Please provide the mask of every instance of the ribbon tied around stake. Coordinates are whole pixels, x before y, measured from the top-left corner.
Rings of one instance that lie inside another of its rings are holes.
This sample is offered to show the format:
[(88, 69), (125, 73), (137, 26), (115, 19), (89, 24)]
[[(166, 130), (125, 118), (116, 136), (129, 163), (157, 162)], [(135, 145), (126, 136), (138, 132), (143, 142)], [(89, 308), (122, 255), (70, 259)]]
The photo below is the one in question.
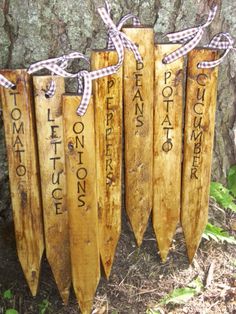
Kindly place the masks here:
[[(41, 61), (31, 65), (27, 72), (30, 74), (45, 68), (51, 71), (52, 75), (56, 74), (68, 78), (73, 78), (77, 77), (78, 81), (78, 93), (83, 95), (81, 101), (76, 113), (80, 116), (84, 115), (87, 109), (92, 92), (92, 80), (96, 79), (116, 73), (122, 65), (124, 58), (124, 47), (132, 51), (137, 61), (142, 63), (142, 58), (136, 45), (122, 32), (120, 30), (124, 24), (128, 19), (133, 18), (133, 25), (141, 25), (137, 17), (131, 14), (126, 15), (122, 18), (117, 26), (115, 25), (110, 16), (110, 4), (106, 1), (105, 7), (98, 8), (98, 11), (101, 17), (108, 29), (108, 33), (109, 37), (108, 44), (109, 49), (116, 49), (118, 56), (118, 60), (117, 64), (104, 68), (89, 72), (85, 70), (80, 71), (74, 74), (65, 71), (65, 69), (68, 65), (68, 60), (76, 58), (81, 58), (89, 61), (85, 56), (80, 53), (75, 52), (68, 55), (57, 58)], [(52, 97), (55, 92), (55, 83), (52, 78), (50, 86), (45, 95), (47, 97)]]
[(205, 46), (212, 49), (216, 49), (225, 50), (225, 51), (222, 56), (218, 59), (213, 61), (203, 61), (198, 64), (198, 67), (201, 68), (212, 68), (221, 64), (230, 51), (232, 50), (236, 52), (236, 47), (232, 46), (234, 45), (234, 40), (230, 34), (222, 32), (214, 36), (209, 44)]
[[(68, 67), (70, 61), (74, 59), (82, 59), (89, 63), (89, 59), (85, 56), (82, 54), (78, 52), (73, 52), (69, 54), (61, 56), (61, 57), (49, 59), (41, 61), (38, 62), (31, 65), (28, 70), (28, 73), (31, 74), (43, 69), (48, 69), (52, 74), (52, 76), (56, 74), (57, 75), (67, 78), (71, 78), (78, 77), (78, 73), (70, 73), (64, 70)], [(45, 94), (46, 97), (49, 98), (53, 97), (55, 93), (56, 87), (55, 82), (52, 77), (52, 79), (48, 89)]]
[[(133, 26), (140, 26), (141, 24), (139, 19), (137, 16), (130, 13), (121, 18), (116, 27), (116, 30), (120, 31), (125, 23), (130, 19), (132, 19), (132, 22)], [(112, 40), (112, 35), (113, 34), (109, 35), (110, 30), (112, 32), (113, 27), (110, 27), (108, 33), (109, 37), (107, 47), (107, 49), (113, 49), (115, 48)], [(111, 9), (110, 5), (108, 1), (105, 1), (105, 4), (106, 10), (109, 16), (111, 16)], [(127, 47), (127, 41), (123, 40), (122, 39), (123, 46), (129, 49), (129, 47)], [(132, 48), (136, 50), (136, 46)], [(122, 35), (124, 33), (121, 33), (121, 37)]]
[(135, 57), (138, 62), (142, 62), (142, 58), (140, 54), (136, 45), (132, 42), (129, 39), (124, 33), (120, 31), (121, 28), (126, 21), (131, 18), (133, 19), (133, 23), (138, 23), (139, 26), (140, 23), (137, 17), (131, 14), (126, 15), (122, 18), (117, 26), (115, 25), (110, 16), (110, 4), (106, 1), (105, 7), (98, 8), (98, 12), (108, 29), (108, 33), (109, 37), (108, 42), (108, 49), (116, 49), (118, 56), (118, 64), (90, 72), (82, 72), (78, 73), (78, 76), (81, 81), (83, 78), (84, 86), (84, 90), (81, 102), (77, 110), (77, 115), (83, 116), (87, 109), (91, 95), (92, 89), (92, 80), (96, 79), (116, 73), (122, 65), (124, 58), (124, 47), (132, 51)]
[(202, 25), (177, 32), (173, 33), (170, 33), (166, 35), (171, 42), (178, 43), (183, 43), (184, 45), (179, 48), (165, 57), (164, 56), (163, 63), (166, 64), (171, 63), (185, 55), (197, 46), (197, 45), (200, 41), (204, 33), (205, 28), (211, 24), (214, 19), (216, 15), (217, 10), (217, 6), (215, 6), (210, 10), (207, 22)]

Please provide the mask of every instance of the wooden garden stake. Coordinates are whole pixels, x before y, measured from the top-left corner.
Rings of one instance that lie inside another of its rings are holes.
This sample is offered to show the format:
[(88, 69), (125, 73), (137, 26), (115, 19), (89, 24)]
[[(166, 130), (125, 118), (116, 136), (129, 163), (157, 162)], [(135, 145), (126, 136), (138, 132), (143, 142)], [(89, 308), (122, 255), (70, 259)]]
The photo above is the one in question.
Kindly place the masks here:
[(15, 230), (17, 251), (20, 262), (25, 276), (33, 296), (36, 296), (39, 278), (41, 259), (43, 253), (44, 247), (41, 200), (38, 164), (38, 160), (36, 144), (32, 90), (32, 81), (26, 70), (1, 70), (0, 73), (16, 85), (16, 90), (1, 87), (1, 94), (7, 151), (9, 168), (9, 173), (13, 214)]
[[(121, 176), (122, 154), (122, 95), (123, 91), (122, 86), (122, 67), (117, 74), (110, 75), (93, 81), (95, 117), (96, 141), (97, 182), (98, 213), (99, 221), (99, 249), (106, 276), (108, 279), (110, 274), (117, 244), (119, 239), (121, 227)], [(92, 54), (92, 70), (96, 70), (116, 64), (118, 60), (116, 51), (94, 51)]]
[(75, 292), (82, 313), (90, 313), (92, 307), (94, 295), (100, 278), (100, 261), (98, 245), (98, 219), (97, 206), (96, 183), (95, 148), (94, 113), (92, 99), (85, 115), (80, 117), (76, 114), (76, 110), (81, 100), (81, 96), (63, 95), (64, 141), (65, 149), (67, 184), (67, 204), (69, 216), (69, 225), (72, 269), (72, 279)]
[(153, 206), (153, 224), (162, 260), (165, 261), (168, 253), (177, 224), (179, 220), (180, 210), (181, 182), (182, 139), (182, 134), (183, 82), (183, 57), (174, 62), (169, 64), (164, 64), (162, 61), (165, 55), (177, 49), (180, 45), (170, 44), (158, 44), (155, 49), (155, 95), (154, 118), (154, 170), (153, 187), (154, 185), (153, 197), (154, 201)]
[(47, 258), (51, 267), (57, 285), (61, 296), (66, 305), (68, 301), (71, 279), (71, 272), (70, 259), (69, 240), (68, 217), (66, 204), (65, 165), (63, 136), (62, 111), (61, 95), (65, 92), (65, 87), (64, 78), (55, 76), (53, 78), (56, 85), (55, 95), (50, 98), (45, 98), (45, 92), (52, 78), (51, 76), (33, 76), (37, 130), (38, 144), (40, 167), (44, 220), (45, 241)]
[(137, 244), (140, 246), (142, 242), (144, 232), (145, 232), (152, 206), (153, 192), (153, 103), (154, 93), (153, 89), (154, 85), (154, 37), (153, 28), (143, 27), (126, 27), (122, 30), (128, 37), (132, 41), (137, 44), (144, 63), (140, 63), (135, 60), (133, 54), (129, 51), (125, 50), (124, 69), (124, 116), (125, 138), (125, 194), (126, 210), (136, 238)]
[(186, 104), (185, 115), (184, 148), (183, 173), (182, 186), (182, 199), (181, 220), (186, 241), (189, 260), (191, 262), (198, 247), (208, 219), (208, 212), (209, 192), (214, 131), (217, 88), (218, 68), (204, 69), (196, 67), (200, 61), (208, 61), (217, 60), (218, 54), (216, 51), (208, 49), (195, 49), (189, 53), (188, 59)]

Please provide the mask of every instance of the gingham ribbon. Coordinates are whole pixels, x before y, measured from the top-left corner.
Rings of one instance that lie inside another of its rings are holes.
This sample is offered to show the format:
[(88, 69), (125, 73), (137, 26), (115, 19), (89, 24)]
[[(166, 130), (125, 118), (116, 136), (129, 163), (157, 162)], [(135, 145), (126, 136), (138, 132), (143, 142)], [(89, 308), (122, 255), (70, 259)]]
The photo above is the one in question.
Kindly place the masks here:
[(222, 63), (225, 58), (227, 55), (231, 50), (236, 51), (236, 48), (232, 45), (234, 45), (234, 40), (230, 34), (228, 33), (223, 33), (223, 32), (214, 36), (211, 41), (206, 47), (214, 49), (218, 49), (225, 50), (225, 51), (222, 56), (218, 59), (214, 61), (203, 61), (198, 64), (198, 68), (212, 68), (217, 66)]
[(124, 48), (131, 50), (134, 54), (135, 57), (138, 62), (142, 62), (142, 58), (140, 54), (136, 45), (129, 40), (127, 36), (118, 29), (112, 20), (110, 16), (110, 8), (108, 3), (106, 1), (106, 7), (101, 7), (97, 9), (101, 17), (108, 29), (109, 37), (112, 40), (113, 46), (116, 50), (118, 54), (118, 64), (111, 66), (105, 68), (90, 72), (86, 71), (82, 71), (78, 73), (79, 85), (80, 87), (82, 85), (81, 80), (84, 84), (84, 90), (81, 102), (77, 110), (77, 115), (83, 116), (86, 112), (89, 102), (91, 96), (92, 88), (92, 80), (96, 79), (116, 73), (122, 65), (124, 58)]
[(177, 32), (173, 33), (170, 33), (166, 35), (170, 41), (175, 43), (180, 42), (178, 43), (183, 43), (184, 45), (168, 55), (164, 57), (163, 62), (163, 63), (167, 64), (173, 62), (178, 59), (185, 55), (190, 51), (195, 48), (200, 41), (204, 33), (205, 28), (211, 24), (215, 17), (217, 10), (217, 6), (215, 6), (210, 10), (207, 22), (202, 25)]
[(8, 88), (15, 89), (16, 89), (16, 85), (11, 82), (4, 77), (4, 76), (0, 74), (0, 85), (4, 87), (5, 88), (10, 89)]
[[(73, 74), (66, 71), (64, 69), (68, 67), (69, 61), (70, 61), (74, 59), (83, 59), (89, 63), (89, 61), (87, 57), (86, 57), (82, 54), (78, 52), (73, 52), (69, 54), (61, 56), (62, 57), (48, 59), (46, 60), (40, 61), (31, 65), (28, 70), (28, 73), (31, 74), (43, 69), (48, 69), (52, 74), (53, 75), (57, 74), (56, 75), (68, 78), (78, 77), (78, 73)], [(51, 97), (55, 94), (56, 86), (55, 82), (52, 77), (52, 79), (48, 89), (45, 94), (45, 96), (49, 98)]]
[[(141, 24), (139, 19), (137, 16), (130, 13), (121, 18), (121, 19), (118, 23), (116, 27), (116, 29), (120, 31), (126, 22), (130, 19), (132, 19), (132, 22), (133, 26), (140, 26)], [(115, 48), (111, 37), (109, 36), (108, 41), (107, 45), (107, 49), (113, 49)], [(105, 1), (105, 5), (108, 15), (111, 16), (111, 9), (110, 5), (108, 1)], [(130, 49), (127, 45), (127, 41), (124, 41), (122, 40), (123, 46), (129, 49)], [(131, 44), (133, 44), (132, 41)], [(108, 32), (108, 36), (109, 34)], [(122, 36), (122, 32), (121, 35)], [(122, 37), (120, 38), (122, 39)]]

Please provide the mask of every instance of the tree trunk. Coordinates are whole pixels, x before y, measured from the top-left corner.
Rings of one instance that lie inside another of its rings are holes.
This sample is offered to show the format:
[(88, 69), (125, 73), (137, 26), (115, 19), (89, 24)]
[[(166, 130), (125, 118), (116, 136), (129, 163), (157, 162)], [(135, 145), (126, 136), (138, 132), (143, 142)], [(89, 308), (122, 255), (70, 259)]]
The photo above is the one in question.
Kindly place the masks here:
[[(71, 51), (78, 51), (90, 55), (91, 49), (105, 47), (107, 37), (105, 28), (98, 14), (92, 0), (76, 1), (50, 0), (0, 0), (0, 59), (0, 67), (5, 68), (26, 68), (32, 63), (50, 57), (60, 56)], [(113, 17), (115, 21), (130, 11), (139, 16), (143, 24), (154, 25), (157, 42), (163, 42), (163, 34), (200, 24), (206, 21), (210, 6), (214, 2), (210, 0), (177, 0), (173, 1), (159, 0), (140, 1), (136, 0), (111, 1)], [(218, 99), (216, 121), (214, 151), (214, 159), (212, 167), (212, 178), (224, 182), (230, 165), (235, 164), (236, 154), (235, 140), (236, 134), (236, 123), (235, 119), (236, 113), (235, 105), (236, 99), (236, 67), (235, 54), (231, 52), (219, 69)], [(205, 33), (202, 44), (207, 44), (213, 35), (221, 31), (226, 31), (232, 34), (236, 33), (235, 15), (236, 11), (236, 2), (231, 0), (217, 0), (219, 8), (216, 18)], [(0, 218), (9, 215), (9, 208), (10, 200), (3, 126), (0, 120)], [(76, 86), (73, 81), (66, 90), (73, 91)], [(73, 69), (80, 69), (75, 62)]]

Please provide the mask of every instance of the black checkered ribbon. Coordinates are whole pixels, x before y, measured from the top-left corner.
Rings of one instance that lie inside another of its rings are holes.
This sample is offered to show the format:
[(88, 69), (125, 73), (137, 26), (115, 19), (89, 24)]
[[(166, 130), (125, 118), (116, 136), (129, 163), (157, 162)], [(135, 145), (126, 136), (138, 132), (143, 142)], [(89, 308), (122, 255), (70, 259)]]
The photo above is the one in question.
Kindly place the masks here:
[[(126, 22), (130, 19), (132, 19), (132, 22), (133, 26), (139, 26), (141, 25), (140, 21), (138, 17), (130, 13), (121, 18), (121, 19), (118, 23), (116, 27), (118, 31), (119, 30), (120, 31)], [(113, 49), (115, 48), (111, 37), (109, 36), (109, 37), (107, 45), (107, 49)], [(105, 4), (107, 12), (109, 15), (110, 17), (111, 9), (110, 5), (108, 1), (106, 1)], [(124, 46), (125, 47), (129, 49), (131, 48), (127, 46), (127, 42), (126, 41), (122, 41)], [(109, 34), (109, 32), (108, 31), (108, 36)], [(122, 34), (121, 35), (122, 37)]]
[(231, 50), (236, 51), (236, 48), (232, 45), (234, 45), (234, 40), (230, 34), (228, 33), (223, 33), (223, 32), (214, 36), (210, 43), (206, 47), (213, 49), (216, 49), (225, 50), (225, 51), (222, 56), (218, 59), (213, 61), (203, 61), (198, 64), (198, 68), (212, 68), (217, 66), (222, 63), (225, 58)]
[(0, 74), (0, 85), (8, 89), (10, 88), (12, 89), (16, 89), (16, 85), (11, 82), (4, 77), (4, 76)]
[(116, 27), (110, 16), (110, 8), (108, 3), (106, 1), (106, 6), (98, 8), (98, 11), (101, 17), (108, 29), (109, 37), (113, 45), (110, 44), (110, 47), (114, 48), (117, 52), (118, 56), (118, 64), (104, 68), (94, 71), (90, 72), (86, 71), (82, 71), (78, 73), (79, 87), (81, 87), (83, 80), (84, 87), (81, 102), (77, 110), (77, 114), (82, 117), (86, 112), (88, 106), (92, 91), (92, 80), (96, 79), (116, 73), (123, 64), (124, 56), (124, 48), (131, 50), (134, 54), (135, 57), (138, 62), (142, 62), (142, 58), (139, 52), (137, 47), (134, 43), (130, 41), (128, 37)]
[(65, 70), (68, 66), (70, 61), (74, 59), (83, 59), (89, 63), (89, 61), (87, 57), (86, 57), (82, 54), (78, 52), (72, 52), (72, 53), (57, 58), (53, 58), (41, 61), (38, 62), (31, 65), (28, 70), (28, 73), (31, 74), (43, 69), (47, 69), (51, 72), (52, 76), (52, 79), (49, 85), (49, 87), (45, 94), (46, 98), (51, 98), (55, 94), (56, 86), (55, 82), (53, 79), (53, 75), (57, 74), (56, 75), (68, 78), (78, 77), (78, 73), (73, 74), (66, 71)]
[(216, 15), (217, 10), (217, 6), (215, 6), (210, 10), (207, 22), (202, 25), (177, 32), (173, 33), (170, 33), (166, 35), (171, 42), (178, 43), (183, 43), (184, 45), (168, 55), (164, 57), (163, 62), (165, 64), (171, 63), (185, 55), (197, 46), (197, 45), (200, 41), (204, 33), (205, 28), (211, 24), (214, 19)]

